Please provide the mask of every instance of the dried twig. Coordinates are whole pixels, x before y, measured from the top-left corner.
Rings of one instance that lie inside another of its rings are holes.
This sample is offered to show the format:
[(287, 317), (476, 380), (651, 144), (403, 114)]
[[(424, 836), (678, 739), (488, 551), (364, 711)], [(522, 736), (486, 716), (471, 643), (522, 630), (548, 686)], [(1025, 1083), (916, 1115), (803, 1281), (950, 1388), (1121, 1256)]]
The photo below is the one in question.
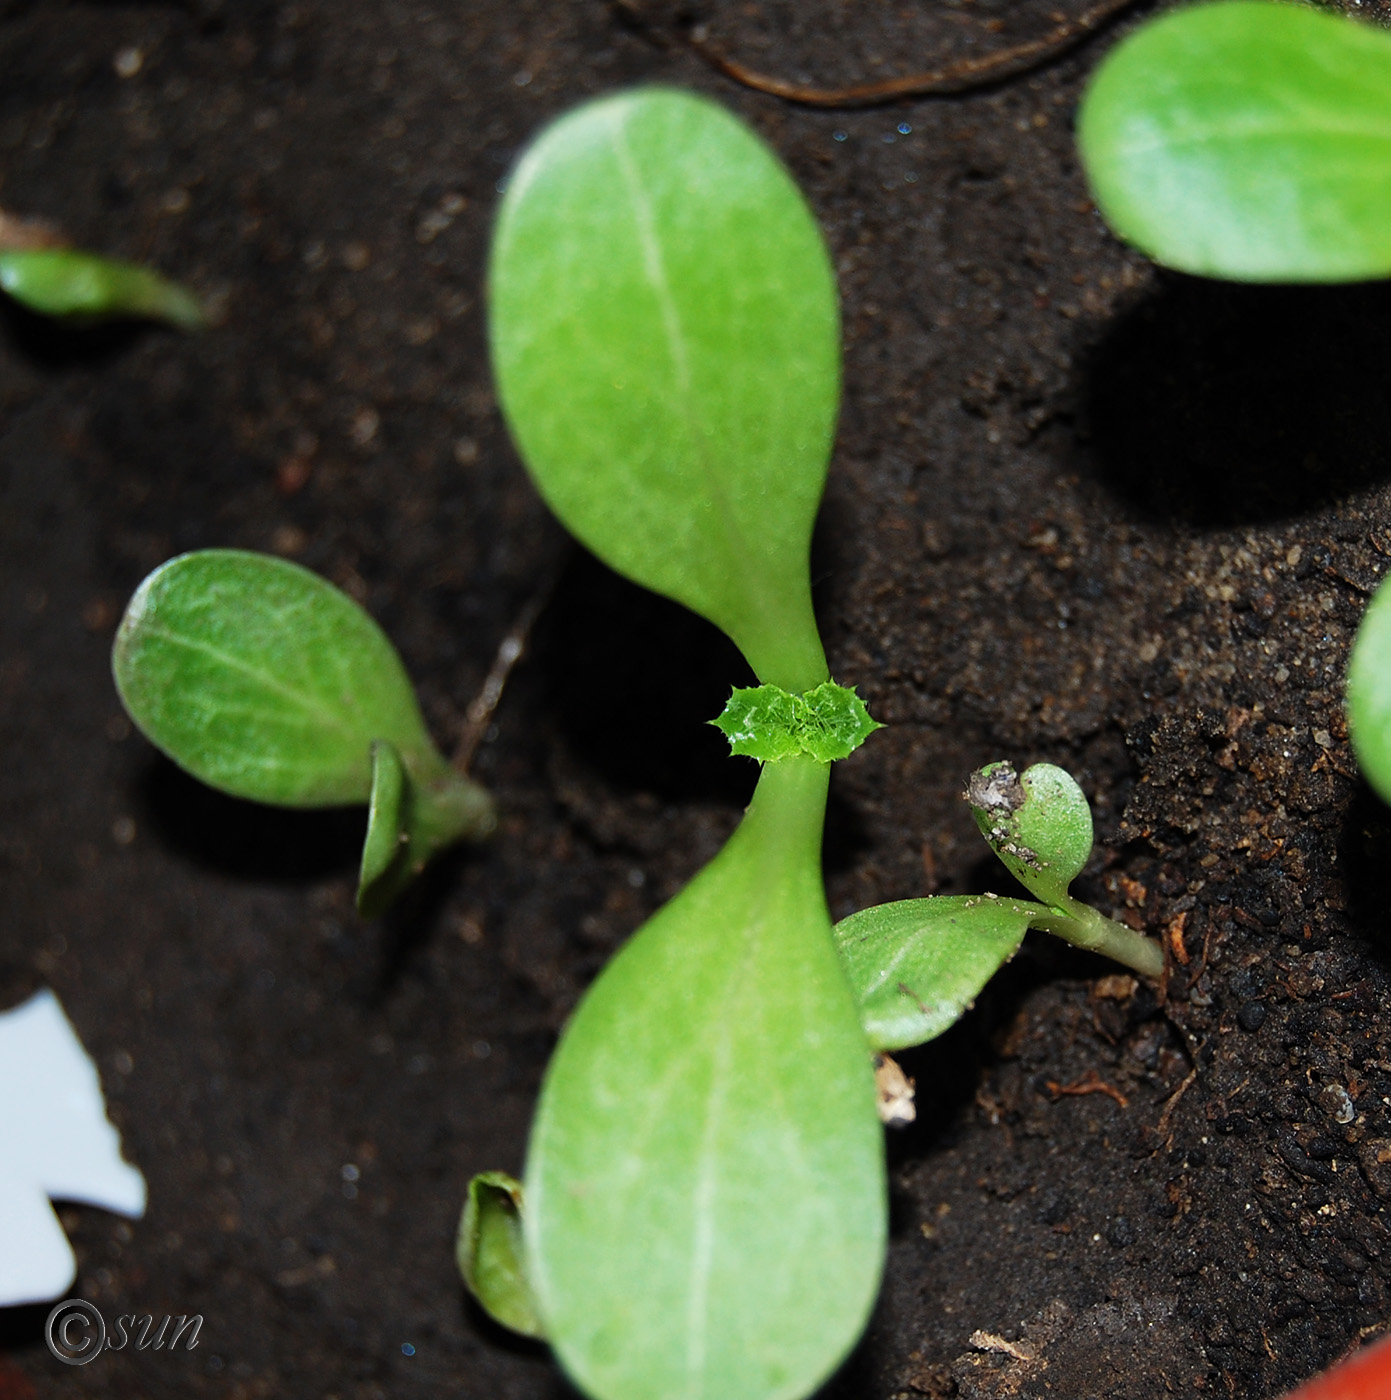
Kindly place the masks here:
[(704, 25), (692, 29), (690, 43), (697, 53), (716, 69), (744, 86), (793, 102), (816, 107), (835, 108), (870, 106), (902, 99), (955, 93), (993, 83), (1026, 72), (1069, 50), (1135, 3), (1135, 0), (1101, 0), (1075, 19), (1062, 21), (1042, 37), (985, 54), (958, 60), (934, 69), (905, 76), (835, 88), (823, 88), (792, 82), (759, 72), (726, 55), (713, 45)]
[(1062, 1085), (1050, 1080), (1045, 1084), (1048, 1094), (1056, 1101), (1059, 1097), (1101, 1093), (1110, 1097), (1123, 1109), (1128, 1108), (1128, 1098), (1118, 1089), (1102, 1080), (1095, 1070), (1089, 1070), (1081, 1080), (1069, 1085)]
[(978, 1329), (973, 1331), (968, 1340), (968, 1345), (975, 1350), (1003, 1354), (1026, 1363), (1034, 1361), (1037, 1356), (1036, 1349), (1027, 1342), (1012, 1342), (997, 1334)]
[(559, 576), (558, 566), (548, 571), (521, 611), (500, 644), (493, 664), (480, 690), (467, 709), (465, 726), (453, 758), (453, 765), (460, 773), (466, 773), (483, 738), (513, 669), (525, 652), (535, 622), (549, 601)]
[[(1199, 1072), (1196, 1062), (1193, 1068), (1167, 1100), (1156, 1127), (1156, 1135), (1163, 1136), (1168, 1132), (1170, 1121), (1180, 1101), (1189, 1088), (1195, 1081)], [(1173, 1141), (1173, 1133), (1168, 1133), (1165, 1150), (1171, 1150)]]

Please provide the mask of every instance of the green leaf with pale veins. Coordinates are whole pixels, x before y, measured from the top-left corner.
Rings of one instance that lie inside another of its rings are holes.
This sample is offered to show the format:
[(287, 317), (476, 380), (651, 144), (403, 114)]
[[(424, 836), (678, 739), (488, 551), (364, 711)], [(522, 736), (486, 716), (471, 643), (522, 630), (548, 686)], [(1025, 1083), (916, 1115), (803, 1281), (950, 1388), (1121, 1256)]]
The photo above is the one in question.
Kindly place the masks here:
[(730, 745), (730, 754), (750, 757), (762, 762), (774, 762), (802, 752), (798, 734), (801, 700), (776, 686), (766, 685), (758, 687), (735, 688), (722, 713), (710, 723), (724, 734)]
[(456, 1238), (456, 1263), (470, 1293), (493, 1319), (513, 1331), (533, 1338), (544, 1335), (526, 1275), (522, 1222), (523, 1196), (522, 1184), (501, 1171), (490, 1171), (471, 1178)]
[(402, 662), (381, 629), (357, 603), (322, 578), (288, 561), (242, 550), (207, 550), (180, 556), (157, 569), (141, 584), (122, 619), (113, 650), (113, 672), (124, 707), (147, 738), (193, 776), (235, 796), (296, 808), (370, 802), (369, 827), (362, 857), (359, 906), (366, 917), (380, 913), (436, 852), (460, 839), (483, 840), (496, 829), (495, 807), (488, 792), (451, 768), (430, 740)]
[(749, 812), (721, 854), (635, 935), (593, 984), (568, 1026), (546, 1075), (532, 1132), (526, 1174), (528, 1272), (549, 1339), (576, 1383), (597, 1400), (794, 1400), (811, 1392), (841, 1361), (860, 1333), (877, 1292), (886, 1229), (886, 1186), (870, 1054), (833, 940), (820, 877), (820, 838), (829, 769), (803, 757), (766, 766)]
[(835, 925), (836, 942), (868, 1037), (875, 1050), (890, 1051), (918, 1045), (943, 1033), (959, 1019), (999, 967), (1015, 954), (1033, 918), (1051, 913), (1043, 904), (986, 896), (943, 896), (895, 902), (857, 912)]
[(803, 695), (793, 695), (774, 685), (734, 689), (722, 714), (710, 723), (725, 733), (732, 754), (752, 757), (763, 762), (775, 762), (799, 754), (827, 763), (847, 757), (875, 730), (884, 727), (872, 719), (853, 689), (826, 682)]
[(142, 265), (110, 259), (73, 248), (40, 248), (0, 251), (0, 288), (29, 309), (49, 316), (85, 321), (131, 318), (162, 320), (188, 331), (202, 330), (206, 323), (202, 307), (192, 292)]
[(371, 794), (373, 740), (387, 739), (408, 767), (433, 777), (447, 766), (432, 746), (401, 659), (374, 620), (351, 598), (308, 569), (271, 556), (236, 550), (207, 550), (180, 556), (157, 569), (139, 587), (126, 610), (114, 644), (113, 667), (117, 687), (130, 716), (151, 741), (193, 775), (232, 795), (283, 805), (309, 807), (365, 802)]
[(821, 235), (791, 177), (762, 142), (736, 118), (704, 97), (649, 87), (588, 103), (546, 129), (516, 166), (499, 213), (489, 277), (492, 355), (502, 407), (523, 458), (544, 497), (569, 529), (617, 571), (702, 613), (736, 641), (761, 679), (799, 694), (828, 678), (810, 603), (808, 544), (829, 457), (839, 396), (839, 316), (833, 272)]
[(1079, 115), (1079, 145), (1098, 206), (1116, 232), (1158, 261), (1191, 273), (1247, 281), (1328, 282), (1391, 275), (1391, 33), (1312, 6), (1233, 0), (1224, 3), (1181, 7), (1142, 26), (1107, 55), (1086, 92)]

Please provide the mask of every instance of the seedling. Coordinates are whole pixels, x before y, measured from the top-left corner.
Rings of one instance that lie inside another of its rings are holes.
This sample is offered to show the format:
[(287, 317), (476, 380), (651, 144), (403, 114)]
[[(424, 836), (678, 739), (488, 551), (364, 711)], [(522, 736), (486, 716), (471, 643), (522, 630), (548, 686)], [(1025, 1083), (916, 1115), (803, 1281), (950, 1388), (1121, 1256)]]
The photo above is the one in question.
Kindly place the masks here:
[[(525, 1232), (527, 1275), (545, 1331), (569, 1373), (594, 1397), (797, 1397), (813, 1390), (855, 1342), (876, 1294), (887, 1223), (882, 1143), (868, 1051), (833, 942), (818, 865), (829, 764), (798, 740), (764, 767), (749, 813), (719, 856), (630, 940), (589, 991), (567, 1027), (544, 1082), (527, 1156)], [(574, 534), (615, 569), (697, 611), (732, 637), (764, 685), (778, 688), (792, 713), (830, 679), (811, 607), (807, 557), (839, 400), (839, 326), (833, 274), (817, 228), (789, 176), (749, 130), (708, 101), (651, 89), (592, 103), (551, 126), (518, 164), (499, 215), (490, 274), (492, 348), (502, 407), (539, 490)]]
[[(848, 966), (878, 1017), (903, 1020), (879, 973), (896, 956), (906, 967), (925, 940), (894, 907), (836, 939), (826, 909), (819, 860), (829, 769), (877, 728), (852, 691), (831, 683), (810, 603), (808, 543), (829, 457), (839, 388), (838, 307), (826, 248), (790, 177), (756, 138), (721, 108), (678, 91), (645, 90), (588, 104), (547, 129), (515, 169), (498, 219), (490, 275), (492, 349), (501, 405), (535, 483), (564, 523), (615, 570), (691, 607), (735, 640), (762, 684), (736, 693), (718, 723), (735, 749), (763, 762), (754, 800), (725, 849), (631, 939), (589, 990), (564, 1032), (543, 1085), (527, 1156), (521, 1256), (527, 1305), (572, 1377), (596, 1400), (793, 1400), (814, 1390), (854, 1344), (874, 1300), (885, 1247), (886, 1186), (869, 1045)], [(988, 955), (926, 981), (912, 963), (913, 1001), (961, 1007), (1033, 924), (1112, 950), (1157, 973), (1158, 951), (1069, 897), (1066, 887), (1091, 849), (1090, 815), (1080, 794), (1038, 769), (1020, 782), (997, 768), (977, 796), (987, 838), (1043, 902), (942, 902), (929, 924), (983, 929)], [(464, 1276), (499, 1321), (518, 1305), (517, 1184), (492, 1174), (472, 1187), (459, 1242)], [(902, 1027), (880, 1039), (907, 1045)]]
[(496, 827), (495, 805), (484, 789), (451, 767), (431, 742), (401, 659), (379, 627), (358, 604), (319, 576), (288, 561), (242, 550), (207, 550), (181, 556), (162, 565), (139, 586), (120, 625), (113, 650), (113, 672), (124, 707), (147, 738), (193, 776), (233, 796), (302, 809), (368, 802), (370, 811), (356, 900), (365, 917), (382, 911), (437, 852), (458, 840), (484, 840)]
[(1161, 263), (1192, 273), (1245, 281), (1336, 282), (1391, 276), (1391, 34), (1323, 10), (1262, 0), (1230, 0), (1168, 12), (1137, 30), (1110, 54), (1091, 81), (1079, 115), (1079, 145), (1100, 210), (1117, 233)]
[(521, 1219), (522, 1184), (503, 1172), (489, 1172), (476, 1175), (470, 1182), (456, 1242), (456, 1261), (466, 1285), (476, 1297), (486, 1300), (485, 1307), (498, 1322), (521, 1335), (539, 1337), (543, 1332), (526, 1275)]
[(885, 1051), (904, 1049), (931, 1040), (956, 1022), (996, 970), (1015, 953), (1029, 928), (1050, 932), (1081, 948), (1102, 953), (1154, 980), (1163, 974), (1163, 956), (1159, 945), (1071, 896), (1067, 890), (1091, 854), (1093, 835), (1090, 808), (1074, 779), (1059, 767), (1037, 764), (1018, 774), (1009, 762), (993, 763), (973, 775), (965, 794), (984, 838), (1017, 880), (1038, 897), (1039, 902), (995, 896), (941, 896), (895, 902), (858, 912), (835, 925), (836, 940), (872, 1047)]
[(37, 221), (19, 219), (0, 210), (0, 289), (33, 312), (79, 324), (122, 318), (160, 319), (188, 332), (201, 329), (207, 324), (202, 307), (192, 292), (139, 264), (110, 259), (69, 246), (56, 231)]
[[(1117, 232), (1161, 262), (1191, 272), (1246, 281), (1340, 282), (1391, 274), (1391, 33), (1322, 10), (1258, 0), (1228, 0), (1169, 13), (1141, 28), (1108, 56), (1091, 83), (1079, 117), (1079, 144), (1099, 206)], [(1381, 797), (1391, 802), (1391, 597), (1383, 585), (1366, 611), (1350, 660), (1346, 693), (1350, 735), (1359, 765)]]

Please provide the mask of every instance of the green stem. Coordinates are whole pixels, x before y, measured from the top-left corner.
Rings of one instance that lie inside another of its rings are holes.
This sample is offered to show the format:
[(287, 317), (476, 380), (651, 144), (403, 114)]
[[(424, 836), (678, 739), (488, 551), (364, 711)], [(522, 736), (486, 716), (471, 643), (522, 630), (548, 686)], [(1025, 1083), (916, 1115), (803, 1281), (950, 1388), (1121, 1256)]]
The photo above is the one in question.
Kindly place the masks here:
[(496, 805), (490, 793), (477, 783), (447, 768), (442, 774), (417, 782), (414, 795), (413, 840), (421, 842), (422, 854), (434, 852), (460, 840), (479, 842), (489, 839), (496, 831), (497, 823)]
[(1065, 895), (1064, 901), (1055, 907), (1052, 915), (1031, 919), (1031, 926), (1051, 933), (1080, 948), (1101, 953), (1153, 980), (1159, 980), (1163, 974), (1164, 960), (1162, 949), (1157, 942), (1100, 913), (1091, 906)]
[(831, 679), (814, 614), (809, 579), (804, 577), (767, 591), (767, 597), (746, 609), (736, 624), (727, 629), (762, 683), (776, 685), (792, 694), (802, 694)]
[(757, 843), (761, 861), (770, 869), (786, 868), (780, 863), (810, 862), (810, 867), (819, 870), (820, 855), (830, 767), (803, 754), (764, 764), (754, 796), (736, 837), (742, 843)]

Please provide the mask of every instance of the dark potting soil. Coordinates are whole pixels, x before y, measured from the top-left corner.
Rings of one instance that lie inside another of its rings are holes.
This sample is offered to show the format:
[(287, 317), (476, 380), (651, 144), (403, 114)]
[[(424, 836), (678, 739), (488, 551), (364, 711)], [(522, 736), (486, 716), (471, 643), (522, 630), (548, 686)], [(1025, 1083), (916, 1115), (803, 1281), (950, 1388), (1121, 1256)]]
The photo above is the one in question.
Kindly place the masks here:
[[(561, 1397), (568, 1392), (542, 1349), (508, 1339), (463, 1298), (450, 1253), (468, 1175), (521, 1167), (530, 1108), (559, 1027), (606, 957), (707, 859), (733, 828), (754, 776), (704, 723), (746, 671), (711, 629), (612, 575), (568, 544), (529, 488), (499, 423), (484, 350), (481, 271), (500, 179), (538, 125), (585, 97), (644, 79), (689, 84), (731, 105), (768, 137), (806, 189), (835, 254), (845, 308), (846, 399), (814, 564), (832, 667), (890, 726), (836, 771), (826, 861), (833, 913), (931, 891), (1007, 890), (958, 796), (970, 769), (997, 756), (1068, 765), (1094, 800), (1100, 839), (1084, 892), (1169, 948), (1167, 1000), (1095, 960), (1033, 940), (953, 1032), (903, 1060), (918, 1082), (920, 1120), (890, 1140), (894, 1229), (883, 1296), (867, 1338), (827, 1392), (834, 1397), (1273, 1397), (1391, 1319), (1391, 1030), (1384, 878), (1391, 865), (1391, 817), (1355, 776), (1339, 701), (1350, 636), (1391, 552), (1391, 288), (1241, 289), (1159, 273), (1109, 237), (1088, 201), (1071, 140), (1080, 85), (1123, 23), (1044, 68), (974, 93), (860, 111), (814, 111), (736, 87), (691, 50), (689, 22), (756, 69), (825, 86), (911, 71), (1041, 34), (1082, 0), (646, 4), (191, 0), (187, 5), (0, 0), (0, 205), (54, 220), (81, 244), (154, 263), (214, 300), (220, 325), (197, 339), (146, 327), (64, 332), (6, 306), (0, 326), (0, 707), (0, 1006), (52, 985), (100, 1066), (114, 1118), (151, 1191), (142, 1222), (65, 1205), (83, 1296), (109, 1313), (203, 1314), (197, 1350), (109, 1353), (81, 1370), (58, 1365), (40, 1340), (45, 1307), (0, 1312), (0, 1396)], [(476, 761), (506, 813), (497, 842), (453, 857), (383, 923), (360, 924), (350, 902), (361, 815), (276, 813), (211, 794), (161, 760), (123, 719), (106, 671), (114, 624), (139, 578), (174, 552), (216, 544), (273, 550), (321, 571), (364, 601), (403, 649), (437, 734), (452, 740), (504, 634), (549, 569), (561, 579)], [(640, 729), (615, 730), (606, 700), (621, 688)]]

